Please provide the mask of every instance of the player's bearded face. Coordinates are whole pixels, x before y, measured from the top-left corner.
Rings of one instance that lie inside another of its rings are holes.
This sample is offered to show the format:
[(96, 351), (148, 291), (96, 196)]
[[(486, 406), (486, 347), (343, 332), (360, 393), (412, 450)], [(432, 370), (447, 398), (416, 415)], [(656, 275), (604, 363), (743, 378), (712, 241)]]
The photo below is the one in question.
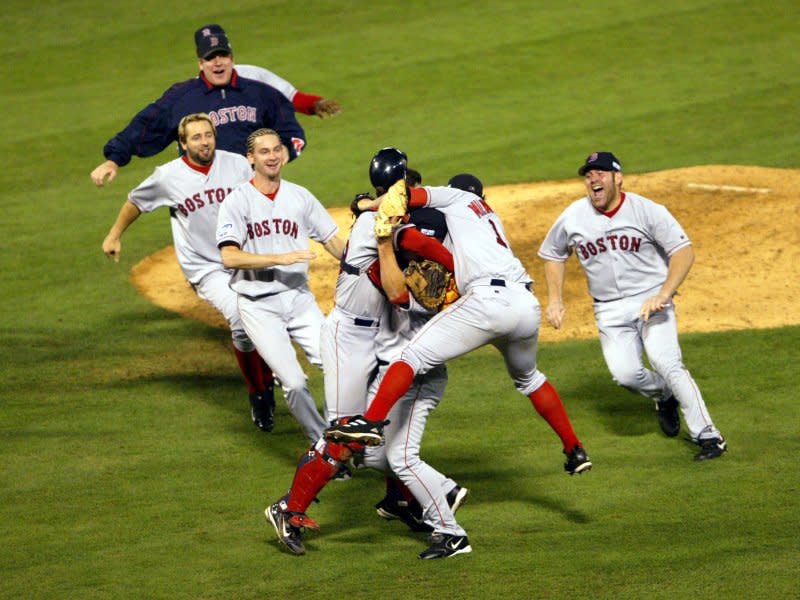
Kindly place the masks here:
[(281, 141), (277, 136), (271, 135), (265, 135), (256, 139), (252, 151), (247, 155), (256, 172), (262, 176), (269, 179), (274, 179), (278, 177), (284, 162), (285, 154), (283, 145)]
[(181, 144), (190, 161), (198, 165), (207, 166), (213, 162), (216, 142), (214, 132), (210, 124), (205, 121), (200, 121), (187, 124), (186, 131), (186, 142)]
[(596, 210), (605, 212), (614, 209), (619, 201), (620, 197), (622, 177), (622, 173), (596, 170), (589, 170), (584, 177), (584, 182), (590, 199), (592, 204)]
[(229, 83), (232, 77), (233, 67), (234, 63), (232, 55), (228, 54), (218, 54), (208, 59), (199, 59), (199, 65), (202, 72), (206, 79), (214, 86), (223, 86)]

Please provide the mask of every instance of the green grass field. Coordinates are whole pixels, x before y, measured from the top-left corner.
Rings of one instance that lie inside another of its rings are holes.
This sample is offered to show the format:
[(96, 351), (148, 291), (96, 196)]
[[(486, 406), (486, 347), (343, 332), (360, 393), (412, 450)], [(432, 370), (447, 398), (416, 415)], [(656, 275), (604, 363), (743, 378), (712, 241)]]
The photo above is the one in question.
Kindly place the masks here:
[[(307, 557), (282, 553), (261, 511), (287, 488), (305, 442), (283, 405), (275, 432), (264, 436), (249, 423), (245, 393), (223, 332), (159, 309), (137, 295), (127, 278), (134, 263), (171, 242), (166, 215), (141, 219), (126, 236), (121, 265), (106, 261), (99, 246), (128, 191), (173, 153), (130, 163), (110, 187), (95, 190), (87, 175), (102, 159), (102, 144), (169, 85), (196, 73), (192, 33), (199, 25), (218, 21), (229, 31), (238, 62), (264, 64), (307, 91), (323, 93), (342, 102), (344, 113), (326, 122), (300, 117), (310, 140), (305, 156), (285, 169), (287, 178), (307, 186), (328, 206), (342, 206), (367, 186), (367, 161), (381, 145), (399, 145), (429, 183), (441, 183), (458, 171), (474, 171), (486, 185), (572, 177), (586, 153), (611, 148), (632, 173), (702, 164), (747, 164), (797, 169), (800, 133), (793, 125), (800, 85), (796, 2), (778, 0), (768, 4), (728, 0), (677, 0), (668, 4), (615, 0), (603, 3), (487, 2), (239, 2), (217, 9), (143, 0), (118, 6), (94, 0), (32, 3), (6, 1), (2, 97), (6, 110), (2, 140), (2, 286), (0, 433), (0, 597), (5, 598), (569, 598), (796, 598), (798, 574), (798, 410), (796, 365), (800, 362), (800, 327), (682, 336), (683, 354), (732, 450), (720, 460), (696, 465), (691, 444), (660, 435), (650, 404), (612, 385), (596, 341), (542, 345), (540, 365), (559, 389), (596, 466), (587, 476), (565, 477), (558, 440), (509, 382), (497, 354), (485, 348), (454, 362), (446, 398), (431, 420), (422, 452), (430, 462), (471, 489), (471, 499), (458, 515), (475, 549), (472, 555), (424, 564), (416, 559), (425, 539), (376, 516), (372, 506), (383, 494), (379, 475), (362, 471), (351, 482), (331, 484), (311, 511), (324, 529), (307, 537)], [(309, 368), (312, 389), (321, 401), (321, 374)]]

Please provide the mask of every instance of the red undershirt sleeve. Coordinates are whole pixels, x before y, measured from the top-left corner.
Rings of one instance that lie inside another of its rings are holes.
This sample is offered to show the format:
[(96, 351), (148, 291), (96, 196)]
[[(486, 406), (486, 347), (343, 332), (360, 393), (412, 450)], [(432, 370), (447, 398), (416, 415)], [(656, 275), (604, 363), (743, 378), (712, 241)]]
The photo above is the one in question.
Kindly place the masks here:
[(452, 273), (454, 270), (454, 262), (452, 254), (436, 239), (420, 232), (415, 228), (410, 227), (403, 230), (399, 238), (398, 244), (401, 249), (406, 250), (430, 260), (440, 263)]
[(322, 99), (323, 97), (304, 93), (298, 90), (292, 100), (294, 106), (296, 111), (304, 114), (311, 115), (315, 114), (314, 106), (317, 101)]

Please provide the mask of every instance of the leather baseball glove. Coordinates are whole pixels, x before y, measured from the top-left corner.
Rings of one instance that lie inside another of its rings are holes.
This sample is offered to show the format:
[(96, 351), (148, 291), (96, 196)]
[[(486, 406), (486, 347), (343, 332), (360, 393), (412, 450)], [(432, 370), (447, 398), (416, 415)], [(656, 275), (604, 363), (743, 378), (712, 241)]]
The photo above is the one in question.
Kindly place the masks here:
[(445, 301), (449, 286), (453, 275), (443, 266), (437, 262), (425, 259), (420, 261), (412, 260), (406, 268), (404, 272), (407, 287), (416, 300), (424, 307), (430, 310), (438, 310)]
[(391, 236), (393, 229), (390, 221), (391, 217), (400, 217), (404, 216), (407, 210), (408, 199), (406, 189), (406, 184), (404, 179), (400, 179), (392, 185), (382, 199), (376, 215), (375, 228), (376, 237), (380, 239)]

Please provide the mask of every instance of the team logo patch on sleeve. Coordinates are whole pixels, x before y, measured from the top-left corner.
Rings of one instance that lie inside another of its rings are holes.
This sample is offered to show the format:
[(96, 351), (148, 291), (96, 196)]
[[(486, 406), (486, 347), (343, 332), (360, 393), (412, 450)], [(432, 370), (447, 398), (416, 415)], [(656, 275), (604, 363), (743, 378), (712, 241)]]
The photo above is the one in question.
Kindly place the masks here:
[(297, 156), (301, 154), (303, 148), (304, 148), (305, 144), (304, 140), (300, 139), (301, 138), (292, 137), (291, 140)]
[(228, 235), (231, 231), (233, 227), (231, 223), (225, 223), (220, 226), (217, 230), (216, 234), (216, 238), (219, 240), (223, 238)]

